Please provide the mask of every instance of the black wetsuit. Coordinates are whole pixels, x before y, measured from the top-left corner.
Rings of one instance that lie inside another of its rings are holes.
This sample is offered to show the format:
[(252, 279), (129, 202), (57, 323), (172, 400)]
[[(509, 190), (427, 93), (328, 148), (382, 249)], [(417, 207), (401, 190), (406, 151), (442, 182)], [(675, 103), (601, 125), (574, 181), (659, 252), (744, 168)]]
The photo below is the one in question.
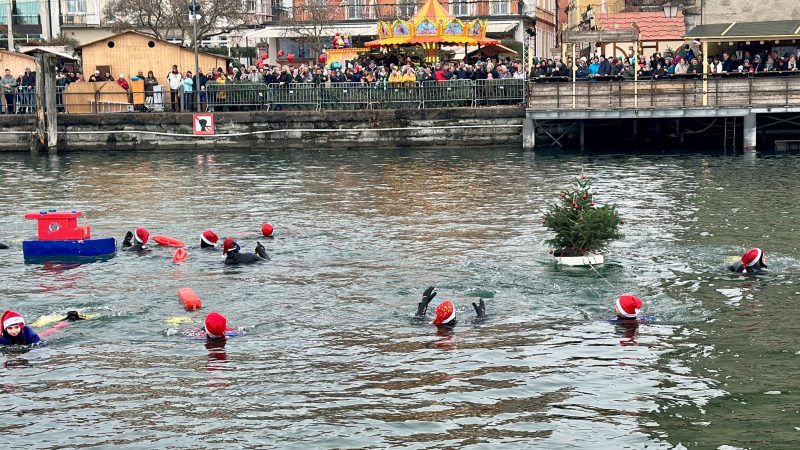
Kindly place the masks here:
[(257, 263), (263, 261), (269, 261), (270, 259), (266, 252), (264, 247), (259, 243), (255, 248), (256, 253), (242, 253), (237, 249), (232, 249), (227, 251), (224, 263), (228, 265)]
[(149, 250), (145, 245), (136, 240), (131, 241), (133, 236), (132, 233), (128, 232), (123, 240), (122, 245), (122, 250), (138, 252), (144, 252)]
[[(742, 261), (738, 261), (730, 266), (728, 266), (728, 270), (733, 272), (740, 273), (744, 272), (745, 266)], [(747, 268), (747, 273), (758, 273), (763, 272), (763, 269), (767, 267), (762, 264), (759, 260), (759, 262)]]
[(0, 243), (0, 249), (8, 249), (8, 245), (4, 244), (5, 243)]
[(200, 247), (203, 249), (215, 249), (216, 247), (215, 245), (209, 244), (208, 243), (201, 239)]

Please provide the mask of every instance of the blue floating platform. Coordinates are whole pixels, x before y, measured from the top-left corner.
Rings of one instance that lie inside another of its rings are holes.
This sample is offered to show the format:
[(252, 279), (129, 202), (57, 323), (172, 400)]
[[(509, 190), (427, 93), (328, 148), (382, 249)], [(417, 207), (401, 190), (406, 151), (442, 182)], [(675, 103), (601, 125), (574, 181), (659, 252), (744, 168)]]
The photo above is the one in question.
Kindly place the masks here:
[(113, 256), (116, 252), (116, 242), (115, 238), (102, 238), (98, 239), (70, 240), (41, 240), (23, 241), (23, 254), (25, 260), (33, 260), (67, 258), (89, 258), (108, 257)]

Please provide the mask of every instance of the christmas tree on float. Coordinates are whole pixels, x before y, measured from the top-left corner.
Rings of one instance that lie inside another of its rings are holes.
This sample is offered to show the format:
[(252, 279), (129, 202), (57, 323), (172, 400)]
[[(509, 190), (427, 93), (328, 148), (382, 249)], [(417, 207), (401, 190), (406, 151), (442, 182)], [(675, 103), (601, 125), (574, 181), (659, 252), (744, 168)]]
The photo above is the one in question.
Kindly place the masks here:
[[(560, 203), (551, 205), (542, 222), (555, 236), (546, 242), (555, 248), (553, 255), (559, 257), (581, 257), (599, 252), (612, 240), (622, 238), (619, 229), (619, 225), (624, 223), (614, 205), (597, 206), (594, 201), (591, 181), (587, 176), (582, 176), (578, 179), (576, 188), (566, 190), (561, 193)], [(601, 263), (601, 259), (593, 263)]]

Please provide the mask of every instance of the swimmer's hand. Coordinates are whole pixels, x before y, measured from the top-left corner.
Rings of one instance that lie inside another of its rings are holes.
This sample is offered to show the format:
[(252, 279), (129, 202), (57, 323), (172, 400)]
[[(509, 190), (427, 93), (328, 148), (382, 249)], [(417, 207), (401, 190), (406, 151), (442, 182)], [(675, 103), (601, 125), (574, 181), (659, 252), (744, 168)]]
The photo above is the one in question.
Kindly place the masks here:
[(486, 317), (486, 313), (484, 300), (481, 298), (477, 304), (473, 302), (472, 304), (476, 312), (477, 316), (477, 318), (482, 319)]
[(132, 246), (132, 245), (131, 241), (133, 237), (133, 233), (129, 230), (124, 237), (122, 247), (128, 247)]
[(424, 292), (422, 297), (422, 301), (418, 303), (418, 308), (416, 316), (420, 317), (425, 316), (429, 304), (437, 294), (434, 287), (430, 285)]
[(257, 242), (257, 245), (255, 249), (255, 253), (260, 257), (265, 260), (270, 260), (270, 258), (266, 252), (266, 250), (264, 246), (259, 242)]

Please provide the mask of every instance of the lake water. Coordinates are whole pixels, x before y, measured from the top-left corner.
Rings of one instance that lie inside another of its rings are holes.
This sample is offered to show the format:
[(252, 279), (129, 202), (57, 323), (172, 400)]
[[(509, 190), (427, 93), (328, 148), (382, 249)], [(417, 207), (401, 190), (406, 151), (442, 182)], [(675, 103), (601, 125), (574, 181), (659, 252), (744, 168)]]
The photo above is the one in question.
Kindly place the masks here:
[[(0, 154), (0, 240), (12, 246), (0, 252), (0, 307), (21, 311), (29, 324), (42, 316), (78, 309), (94, 319), (74, 323), (29, 353), (3, 353), (0, 442), (28, 447), (253, 448), (794, 448), (800, 436), (800, 342), (798, 338), (800, 283), (797, 238), (800, 156), (796, 155), (589, 155), (480, 149), (459, 151), (357, 152), (353, 151), (75, 154), (50, 158)], [(146, 257), (122, 252), (109, 261), (76, 266), (23, 264), (21, 241), (35, 235), (35, 223), (23, 221), (22, 213), (47, 208), (84, 210), (94, 237), (120, 237), (137, 226), (190, 242), (188, 261), (173, 265), (170, 249), (156, 248)], [(549, 258), (541, 211), (583, 171), (594, 179), (599, 202), (615, 202), (626, 220), (623, 239), (607, 248), (608, 263), (596, 270), (559, 268)], [(212, 227), (220, 236), (236, 236), (245, 250), (253, 250), (263, 221), (274, 223), (277, 237), (263, 241), (273, 261), (252, 267), (223, 267), (221, 253), (197, 249), (201, 230)], [(462, 323), (449, 335), (412, 318), (422, 292), (429, 284), (455, 303)], [(186, 335), (211, 309), (222, 313), (245, 334), (216, 349)], [(658, 322), (629, 331), (609, 324), (615, 298), (623, 292), (641, 296)], [(769, 255), (769, 273), (747, 278), (727, 273), (723, 267), (748, 247), (758, 245)], [(201, 312), (183, 312), (175, 292), (189, 286), (204, 300)], [(475, 324), (471, 302), (486, 298), (489, 320)]]

